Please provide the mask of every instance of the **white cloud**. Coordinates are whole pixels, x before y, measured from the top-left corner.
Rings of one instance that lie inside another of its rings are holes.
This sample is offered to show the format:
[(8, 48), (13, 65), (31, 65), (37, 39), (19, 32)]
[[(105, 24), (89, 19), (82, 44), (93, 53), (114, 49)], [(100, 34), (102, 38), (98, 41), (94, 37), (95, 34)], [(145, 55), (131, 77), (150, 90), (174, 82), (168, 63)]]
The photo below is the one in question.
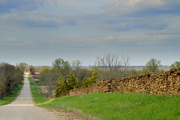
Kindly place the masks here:
[(117, 1), (104, 7), (105, 11), (109, 13), (110, 14), (115, 14), (129, 16), (150, 16), (154, 15), (169, 14), (179, 14), (180, 8), (179, 9), (180, 1), (180, 0), (175, 0), (171, 1), (167, 0), (134, 0), (117, 0)]
[(19, 41), (15, 38), (7, 38), (7, 41)]
[(164, 0), (153, 0), (149, 1), (145, 0), (114, 0), (113, 2), (109, 2), (108, 6), (104, 7), (104, 12), (100, 11), (95, 13), (89, 14), (84, 14), (79, 17), (78, 22), (81, 25), (92, 28), (97, 29), (112, 31), (124, 31), (138, 29), (146, 29), (157, 30), (161, 30), (165, 29), (171, 25), (173, 21), (174, 21), (178, 22), (178, 18), (175, 18), (175, 16), (179, 16), (180, 12), (180, 7), (178, 7), (180, 4), (179, 0), (172, 1)]

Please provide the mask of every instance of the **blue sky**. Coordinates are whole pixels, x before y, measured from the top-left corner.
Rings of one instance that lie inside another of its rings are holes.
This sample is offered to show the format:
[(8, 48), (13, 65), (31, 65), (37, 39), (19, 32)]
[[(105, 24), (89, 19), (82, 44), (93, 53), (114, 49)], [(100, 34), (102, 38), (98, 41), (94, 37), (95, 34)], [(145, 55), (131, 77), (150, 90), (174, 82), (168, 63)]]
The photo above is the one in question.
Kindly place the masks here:
[(82, 61), (83, 65), (93, 65), (96, 60), (96, 56), (101, 56), (108, 53), (130, 57), (130, 65), (145, 65), (152, 57), (161, 60), (162, 65), (170, 65), (176, 61), (180, 61), (180, 6), (180, 0), (14, 0), (0, 0), (0, 62), (6, 62), (13, 64), (24, 62), (34, 65), (51, 65), (56, 58), (62, 58), (67, 61), (80, 60)]

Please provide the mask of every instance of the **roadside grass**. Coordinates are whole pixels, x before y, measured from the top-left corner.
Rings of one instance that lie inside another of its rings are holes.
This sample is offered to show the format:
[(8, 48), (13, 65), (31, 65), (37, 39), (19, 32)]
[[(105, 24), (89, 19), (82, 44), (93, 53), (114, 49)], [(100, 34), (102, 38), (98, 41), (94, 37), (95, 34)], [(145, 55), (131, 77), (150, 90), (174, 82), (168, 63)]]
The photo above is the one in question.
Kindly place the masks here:
[(39, 91), (37, 86), (34, 82), (32, 77), (27, 78), (29, 79), (31, 92), (32, 92), (32, 95), (36, 104), (38, 105), (39, 104), (45, 104), (46, 102), (50, 100), (51, 99), (47, 99), (42, 96)]
[(161, 95), (138, 94), (134, 94), (114, 93), (97, 93), (84, 95), (65, 97), (63, 97), (55, 99), (45, 99), (39, 94), (37, 93), (39, 92), (35, 84), (34, 83), (34, 87), (32, 90), (35, 97), (35, 100), (38, 106), (44, 107), (48, 108), (59, 109), (74, 111), (81, 111), (81, 115), (83, 116), (87, 115), (92, 116), (94, 116), (102, 120), (180, 120), (180, 96), (176, 96), (172, 95), (171, 96)]
[(16, 87), (15, 89), (10, 95), (5, 97), (1, 99), (0, 100), (0, 106), (8, 104), (14, 101), (19, 94), (24, 84), (24, 81), (23, 81), (18, 85), (17, 89)]

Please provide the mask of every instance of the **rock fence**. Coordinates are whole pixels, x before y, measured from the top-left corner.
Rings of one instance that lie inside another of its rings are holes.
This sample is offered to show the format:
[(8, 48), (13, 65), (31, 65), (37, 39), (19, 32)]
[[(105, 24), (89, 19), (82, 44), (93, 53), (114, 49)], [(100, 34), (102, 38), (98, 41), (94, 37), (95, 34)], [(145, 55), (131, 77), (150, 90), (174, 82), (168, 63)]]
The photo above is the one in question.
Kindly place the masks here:
[(106, 80), (101, 81), (88, 86), (83, 87), (71, 90), (68, 93), (67, 91), (67, 96), (71, 96), (78, 95), (93, 93), (111, 93), (115, 92), (132, 93), (141, 93), (156, 94), (175, 95), (180, 95), (180, 68), (175, 68), (177, 69), (171, 69), (171, 70), (161, 74), (147, 73), (142, 75), (129, 77), (123, 78), (122, 79)]

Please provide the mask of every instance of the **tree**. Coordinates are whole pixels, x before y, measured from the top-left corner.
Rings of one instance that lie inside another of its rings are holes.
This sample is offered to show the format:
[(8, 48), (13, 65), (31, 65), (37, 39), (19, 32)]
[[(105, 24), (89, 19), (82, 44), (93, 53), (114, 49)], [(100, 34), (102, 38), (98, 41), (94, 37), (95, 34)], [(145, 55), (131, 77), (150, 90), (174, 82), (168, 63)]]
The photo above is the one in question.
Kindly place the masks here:
[(69, 69), (70, 67), (70, 63), (68, 61), (64, 61), (63, 65), (63, 69)]
[(25, 69), (29, 66), (27, 65), (29, 64), (25, 63), (22, 62), (15, 65), (23, 71), (25, 71)]
[(121, 77), (125, 77), (127, 74), (127, 69), (129, 65), (129, 57), (124, 57), (123, 55), (120, 59), (119, 55), (115, 55), (108, 53), (110, 54), (106, 54), (100, 57), (97, 57), (97, 66), (101, 68), (102, 68), (103, 71), (101, 71), (102, 76), (103, 75), (102, 79), (112, 79)]
[(146, 67), (149, 71), (150, 72), (155, 72), (157, 69), (158, 71), (158, 69), (161, 65), (161, 61), (154, 58), (153, 58), (146, 63)]
[(39, 81), (40, 85), (44, 87), (47, 91), (45, 91), (47, 92), (43, 91), (43, 96), (47, 97), (51, 97), (53, 96), (53, 92), (55, 88), (55, 83), (56, 83), (59, 76), (62, 76), (60, 70), (58, 69), (51, 69), (47, 68), (40, 72), (39, 79)]
[(58, 69), (62, 67), (62, 62), (65, 60), (58, 58), (60, 59), (57, 59), (52, 63), (53, 67)]
[(2, 80), (5, 78), (0, 77), (0, 98), (4, 97), (3, 96), (3, 92), (5, 88), (4, 81), (6, 80)]
[(59, 58), (55, 60), (52, 64), (54, 68), (61, 69), (66, 69), (70, 68), (70, 63), (67, 61), (62, 60), (64, 59)]
[(82, 71), (81, 67), (80, 67), (82, 63), (80, 60), (73, 60), (71, 64), (72, 71), (76, 78), (77, 77), (81, 82), (84, 78), (82, 80), (80, 76), (82, 75), (81, 71)]
[(173, 64), (171, 64), (170, 68), (180, 68), (180, 61), (178, 61), (174, 62)]
[(75, 88), (79, 87), (80, 84), (75, 76), (71, 73), (70, 73), (67, 78), (68, 79), (64, 79), (64, 77), (60, 76), (59, 77), (57, 81), (56, 86), (55, 96), (58, 97), (65, 95), (67, 91), (68, 91)]
[(18, 68), (12, 65), (5, 63), (1, 63), (0, 66), (0, 98), (1, 98), (8, 95), (9, 94), (14, 90), (23, 79), (23, 74), (21, 70), (19, 69), (21, 68)]
[(33, 65), (29, 65), (28, 68), (31, 74), (35, 74), (36, 73), (36, 69)]
[(97, 82), (97, 73), (95, 72), (93, 72), (91, 77), (87, 77), (83, 80), (82, 85), (83, 86), (87, 86)]
[(80, 68), (80, 65), (83, 63), (79, 60), (73, 60), (71, 64), (73, 69), (75, 69), (76, 70)]

